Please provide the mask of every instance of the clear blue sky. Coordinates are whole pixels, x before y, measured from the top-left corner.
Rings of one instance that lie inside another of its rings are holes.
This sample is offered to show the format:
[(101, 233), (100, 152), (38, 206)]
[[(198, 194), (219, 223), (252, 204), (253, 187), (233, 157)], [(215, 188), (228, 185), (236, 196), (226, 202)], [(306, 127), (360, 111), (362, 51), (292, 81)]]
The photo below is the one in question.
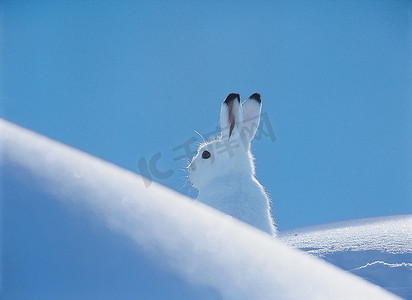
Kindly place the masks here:
[(412, 213), (412, 99), (412, 1), (328, 1), (120, 1), (50, 1), (2, 1), (2, 58), (1, 117), (139, 173), (139, 161), (144, 158), (148, 163), (156, 153), (162, 153), (157, 165), (160, 171), (172, 170), (173, 174), (164, 178), (152, 173), (153, 179), (183, 193), (188, 193), (188, 187), (183, 187), (185, 161), (176, 158), (185, 154), (182, 149), (172, 150), (193, 138), (200, 140), (193, 130), (205, 134), (216, 129), (221, 101), (231, 92), (238, 92), (244, 98), (255, 92), (262, 93), (264, 113), (276, 136), (275, 141), (264, 135), (253, 143), (258, 178), (272, 196), (274, 215), (280, 229), (356, 218), (391, 214)]

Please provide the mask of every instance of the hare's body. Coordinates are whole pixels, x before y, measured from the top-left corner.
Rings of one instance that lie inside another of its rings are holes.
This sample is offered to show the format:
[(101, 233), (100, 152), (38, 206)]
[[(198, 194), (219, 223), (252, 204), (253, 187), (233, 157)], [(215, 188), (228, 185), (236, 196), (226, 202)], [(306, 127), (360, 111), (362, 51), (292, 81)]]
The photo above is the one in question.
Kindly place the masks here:
[(206, 204), (271, 234), (275, 234), (275, 229), (270, 211), (270, 201), (264, 189), (256, 179), (250, 144), (256, 133), (259, 124), (261, 107), (260, 94), (254, 94), (241, 105), (239, 94), (230, 94), (223, 103), (221, 109), (220, 121), (222, 133), (218, 138), (200, 145), (197, 155), (193, 159), (188, 167), (190, 180), (195, 188), (199, 191), (197, 200)]
[(263, 188), (256, 179), (247, 176), (243, 177), (224, 176), (214, 179), (202, 189), (199, 190), (197, 200), (236, 218), (268, 233), (274, 233), (274, 228), (272, 219), (270, 213), (269, 200), (265, 193)]

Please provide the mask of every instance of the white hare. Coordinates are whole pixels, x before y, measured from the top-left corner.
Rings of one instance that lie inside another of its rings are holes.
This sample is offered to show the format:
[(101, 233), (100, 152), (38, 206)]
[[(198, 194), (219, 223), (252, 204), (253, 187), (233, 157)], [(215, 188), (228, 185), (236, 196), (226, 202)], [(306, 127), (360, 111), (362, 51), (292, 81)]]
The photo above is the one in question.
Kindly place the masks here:
[(259, 125), (261, 109), (261, 99), (260, 94), (256, 93), (252, 95), (241, 104), (239, 94), (230, 93), (222, 104), (220, 116), (221, 135), (211, 141), (200, 145), (197, 153), (188, 166), (189, 178), (193, 185), (198, 191), (197, 200), (271, 234), (275, 236), (275, 229), (270, 210), (270, 201), (264, 189), (255, 177), (254, 159), (251, 152), (251, 142), (255, 135)]

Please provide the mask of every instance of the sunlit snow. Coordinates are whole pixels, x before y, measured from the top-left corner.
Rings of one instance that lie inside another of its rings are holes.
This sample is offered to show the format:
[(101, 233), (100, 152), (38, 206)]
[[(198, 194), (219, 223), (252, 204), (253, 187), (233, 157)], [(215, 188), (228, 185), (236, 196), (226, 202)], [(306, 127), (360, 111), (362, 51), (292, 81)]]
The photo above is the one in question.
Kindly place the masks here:
[(379, 285), (396, 294), (408, 299), (412, 299), (412, 215), (407, 215), (381, 217), (334, 223), (291, 230), (282, 232), (279, 238), (288, 245), (305, 251), (336, 265), (341, 268)]

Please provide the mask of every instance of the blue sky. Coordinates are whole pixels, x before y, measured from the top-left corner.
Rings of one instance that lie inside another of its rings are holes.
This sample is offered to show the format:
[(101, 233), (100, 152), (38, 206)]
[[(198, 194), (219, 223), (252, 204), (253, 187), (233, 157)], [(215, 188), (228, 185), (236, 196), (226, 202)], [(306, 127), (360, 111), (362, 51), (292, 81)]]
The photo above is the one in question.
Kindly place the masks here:
[(1, 117), (139, 173), (139, 160), (149, 161), (155, 154), (161, 153), (157, 168), (162, 171), (171, 170), (173, 174), (164, 179), (151, 173), (153, 179), (185, 194), (189, 189), (184, 186), (184, 160), (174, 160), (185, 153), (180, 150), (172, 150), (194, 137), (200, 141), (194, 130), (206, 135), (217, 127), (221, 101), (231, 92), (239, 92), (243, 99), (256, 91), (262, 94), (263, 112), (274, 131), (276, 140), (264, 135), (253, 143), (258, 178), (272, 196), (274, 215), (280, 229), (363, 217), (412, 212), (411, 192), (412, 106), (412, 3), (408, 1), (282, 1), (253, 2), (211, 1), (206, 2), (162, 1), (87, 2), (51, 1), (2, 1), (2, 58)]

